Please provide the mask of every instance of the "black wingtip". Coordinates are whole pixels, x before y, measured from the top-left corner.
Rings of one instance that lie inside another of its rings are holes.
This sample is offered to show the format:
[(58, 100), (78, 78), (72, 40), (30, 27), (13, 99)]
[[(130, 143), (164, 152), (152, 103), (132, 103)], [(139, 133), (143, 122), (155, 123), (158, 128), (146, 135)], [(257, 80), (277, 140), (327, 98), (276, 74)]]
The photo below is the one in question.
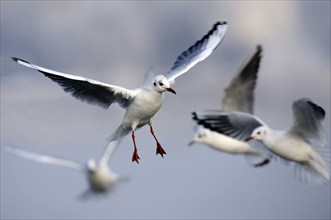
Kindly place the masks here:
[(212, 30), (214, 30), (218, 27), (217, 26), (221, 25), (225, 25), (228, 23), (225, 21), (217, 21), (213, 26)]
[(198, 119), (197, 116), (196, 112), (192, 112), (192, 118), (193, 120), (197, 120)]
[(322, 118), (324, 118), (326, 114), (325, 110), (323, 108), (312, 101), (308, 99), (307, 98), (307, 103), (311, 105), (313, 109), (321, 114)]
[(263, 48), (261, 44), (258, 44), (256, 48), (256, 49), (258, 52), (262, 52)]
[(20, 62), (18, 61), (24, 62), (29, 64), (29, 62), (25, 60), (15, 57), (11, 57), (12, 60), (16, 62)]
[(19, 59), (15, 57), (11, 57), (12, 60), (16, 62), (18, 62)]

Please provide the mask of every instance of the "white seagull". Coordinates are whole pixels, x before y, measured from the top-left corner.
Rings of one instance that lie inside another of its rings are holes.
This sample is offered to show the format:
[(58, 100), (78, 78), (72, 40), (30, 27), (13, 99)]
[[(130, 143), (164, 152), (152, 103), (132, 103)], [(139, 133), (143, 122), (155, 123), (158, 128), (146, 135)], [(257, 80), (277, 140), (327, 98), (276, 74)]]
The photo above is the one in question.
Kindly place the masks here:
[(122, 87), (104, 83), (94, 80), (78, 76), (71, 75), (55, 71), (38, 66), (21, 59), (13, 57), (12, 59), (16, 62), (27, 67), (37, 70), (57, 83), (63, 88), (65, 92), (69, 93), (76, 98), (87, 103), (99, 105), (100, 107), (107, 108), (113, 103), (116, 102), (126, 110), (122, 123), (110, 137), (108, 141), (119, 141), (130, 132), (132, 132), (132, 138), (134, 145), (134, 151), (131, 162), (135, 161), (138, 163), (140, 158), (137, 151), (135, 140), (135, 130), (147, 124), (150, 126), (150, 131), (154, 138), (157, 144), (156, 153), (162, 155), (166, 153), (157, 139), (152, 128), (152, 118), (158, 111), (162, 105), (164, 96), (163, 93), (167, 91), (176, 94), (175, 90), (170, 87), (174, 83), (176, 78), (185, 73), (195, 65), (205, 59), (217, 48), (224, 38), (227, 30), (227, 22), (217, 22), (207, 34), (179, 56), (169, 71), (164, 75), (156, 75), (148, 74), (143, 85), (139, 88), (132, 90), (126, 89)]
[(326, 141), (324, 135), (324, 131), (321, 123), (325, 116), (325, 110), (314, 102), (307, 98), (302, 98), (293, 102), (292, 107), (294, 119), (293, 125), (289, 129), (278, 131), (272, 129), (260, 119), (251, 114), (239, 112), (204, 112), (204, 119), (201, 123), (205, 124), (228, 136), (241, 140), (246, 139), (247, 141), (253, 139), (261, 142), (266, 149), (270, 152), (286, 161), (291, 161), (295, 163), (295, 174), (301, 180), (310, 184), (320, 184), (330, 179), (327, 162), (330, 163), (330, 149), (326, 147)]
[(85, 164), (65, 159), (44, 155), (31, 152), (15, 147), (11, 145), (6, 145), (5, 150), (9, 153), (16, 156), (27, 159), (42, 163), (54, 165), (72, 169), (79, 172), (83, 173), (86, 177), (90, 187), (83, 195), (85, 197), (91, 194), (100, 193), (108, 193), (112, 191), (119, 180), (126, 180), (127, 178), (119, 176), (118, 174), (113, 172), (108, 166), (107, 164), (116, 146), (116, 142), (113, 142), (107, 146), (106, 150), (99, 161), (92, 159), (88, 160)]
[[(233, 79), (228, 87), (224, 90), (225, 94), (222, 101), (222, 110), (229, 112), (236, 111), (245, 112), (253, 114), (254, 100), (254, 90), (256, 85), (257, 75), (259, 68), (262, 55), (262, 47), (258, 45), (255, 52), (251, 58)], [(269, 157), (259, 150), (252, 147), (243, 140), (237, 140), (220, 133), (217, 129), (213, 129), (209, 124), (205, 124), (203, 115), (193, 112), (193, 118), (200, 125), (196, 127), (196, 133), (189, 145), (196, 143), (205, 144), (214, 149), (231, 154), (244, 154), (249, 161), (255, 168), (269, 163)]]

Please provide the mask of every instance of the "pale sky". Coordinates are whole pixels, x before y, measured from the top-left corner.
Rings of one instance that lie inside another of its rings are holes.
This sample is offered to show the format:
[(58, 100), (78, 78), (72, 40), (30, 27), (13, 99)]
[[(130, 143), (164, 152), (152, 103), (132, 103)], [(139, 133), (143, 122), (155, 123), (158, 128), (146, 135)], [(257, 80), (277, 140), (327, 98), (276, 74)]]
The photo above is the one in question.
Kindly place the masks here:
[(67, 94), (56, 84), (39, 73), (14, 63), (9, 57), (15, 56), (51, 69), (85, 77), (131, 89), (139, 87), (148, 68), (153, 65), (159, 74), (165, 73), (172, 65), (178, 55), (206, 34), (216, 21), (227, 21), (229, 25), (226, 38), (211, 56), (178, 79), (174, 85), (177, 95), (166, 94), (164, 105), (153, 119), (154, 131), (168, 154), (163, 158), (155, 155), (155, 143), (146, 126), (136, 132), (136, 139), (141, 160), (139, 165), (131, 162), (133, 147), (131, 138), (127, 136), (110, 159), (110, 167), (119, 174), (130, 177), (130, 182), (121, 183), (108, 198), (97, 198), (82, 203), (76, 197), (88, 187), (83, 175), (63, 168), (40, 164), (14, 157), (1, 150), (1, 218), (6, 219), (92, 219), (169, 219), (173, 218), (208, 219), (330, 219), (330, 182), (320, 186), (310, 186), (294, 178), (292, 166), (276, 161), (263, 168), (255, 169), (248, 166), (243, 156), (229, 155), (215, 151), (203, 145), (187, 146), (194, 133), (191, 111), (220, 108), (220, 102), (224, 89), (243, 64), (254, 52), (257, 44), (261, 44), (264, 50), (255, 95), (255, 113), (273, 128), (282, 129), (292, 124), (292, 101), (304, 97), (310, 98), (326, 110), (324, 125), (329, 149), (330, 142), (330, 1), (211, 1), (207, 2), (169, 1), (156, 2), (116, 1), (1, 1), (1, 147), (9, 143), (27, 150), (61, 157), (83, 162), (100, 156), (106, 143), (105, 139), (114, 131), (121, 122), (124, 112), (117, 104), (113, 105), (107, 110), (81, 102)]

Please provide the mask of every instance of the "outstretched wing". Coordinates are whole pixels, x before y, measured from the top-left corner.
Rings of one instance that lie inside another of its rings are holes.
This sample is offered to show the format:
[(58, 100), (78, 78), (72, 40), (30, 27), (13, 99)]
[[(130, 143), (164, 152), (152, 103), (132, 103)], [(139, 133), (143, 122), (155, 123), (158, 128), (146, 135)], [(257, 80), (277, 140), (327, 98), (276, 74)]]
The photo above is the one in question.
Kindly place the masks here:
[(238, 140), (245, 141), (245, 139), (249, 137), (255, 128), (265, 125), (261, 120), (254, 116), (246, 113), (238, 112), (227, 112), (215, 110), (205, 111), (193, 112), (193, 119), (197, 121), (198, 124), (203, 126), (213, 131), (215, 131)]
[(34, 153), (17, 148), (10, 145), (5, 146), (5, 148), (7, 152), (19, 157), (31, 160), (42, 163), (55, 165), (70, 168), (78, 171), (82, 171), (84, 170), (84, 166), (83, 165), (73, 161), (57, 158), (40, 154)]
[(256, 85), (257, 75), (259, 69), (262, 50), (262, 46), (258, 45), (254, 54), (251, 58), (242, 69), (237, 76), (233, 79), (228, 87), (224, 90), (225, 94), (222, 101), (222, 109), (225, 111), (238, 111), (253, 114), (254, 102), (254, 90)]
[(100, 163), (103, 164), (107, 164), (112, 154), (119, 143), (121, 141), (115, 140), (114, 140), (109, 142), (108, 142), (104, 152), (100, 160)]
[(292, 107), (294, 119), (294, 123), (288, 132), (292, 135), (298, 136), (303, 139), (309, 143), (313, 145), (317, 145), (322, 146), (326, 145), (326, 141), (324, 135), (324, 131), (321, 123), (325, 116), (325, 110), (314, 102), (307, 98), (303, 98), (293, 102)]
[(135, 91), (126, 89), (121, 87), (108, 84), (100, 82), (95, 80), (82, 77), (59, 72), (41, 67), (24, 60), (18, 58), (12, 57), (13, 60), (18, 63), (25, 66), (36, 70), (44, 74), (44, 75), (60, 85), (64, 90), (65, 92), (69, 93), (74, 97), (84, 102), (97, 105), (105, 109), (109, 107), (112, 103), (117, 102), (121, 107), (126, 108), (135, 96), (136, 95)]
[(173, 66), (168, 72), (166, 76), (171, 83), (174, 83), (174, 80), (179, 76), (183, 74), (193, 67), (193, 66), (207, 58), (213, 51), (217, 48), (224, 38), (227, 30), (227, 22), (216, 22), (213, 27), (202, 39), (198, 41), (188, 49), (179, 56), (178, 57)]

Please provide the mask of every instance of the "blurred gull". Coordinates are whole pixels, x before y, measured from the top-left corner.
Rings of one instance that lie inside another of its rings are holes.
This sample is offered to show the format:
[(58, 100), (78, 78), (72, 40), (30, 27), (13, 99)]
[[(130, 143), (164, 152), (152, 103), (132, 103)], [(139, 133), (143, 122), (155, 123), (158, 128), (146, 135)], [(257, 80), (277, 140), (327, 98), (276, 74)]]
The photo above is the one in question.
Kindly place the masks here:
[(152, 118), (160, 108), (163, 102), (163, 93), (167, 91), (176, 94), (175, 90), (170, 87), (174, 83), (176, 78), (191, 69), (193, 66), (207, 58), (218, 46), (224, 38), (227, 28), (227, 22), (217, 22), (207, 34), (179, 56), (174, 64), (168, 72), (164, 75), (155, 75), (150, 70), (146, 76), (144, 84), (140, 88), (133, 90), (126, 89), (121, 87), (78, 76), (71, 75), (55, 71), (38, 66), (18, 58), (11, 58), (16, 62), (27, 67), (37, 70), (57, 83), (67, 92), (76, 98), (87, 103), (99, 105), (104, 108), (108, 108), (112, 103), (116, 102), (126, 110), (122, 123), (113, 134), (109, 137), (108, 141), (119, 141), (130, 132), (132, 132), (132, 138), (134, 146), (134, 150), (132, 160), (138, 163), (140, 158), (137, 151), (135, 139), (135, 130), (147, 124), (150, 126), (150, 131), (154, 138), (157, 144), (156, 153), (162, 156), (166, 153), (157, 139), (152, 128)]
[(121, 177), (110, 169), (107, 164), (110, 157), (114, 150), (116, 146), (116, 142), (112, 142), (107, 146), (106, 150), (98, 162), (93, 159), (87, 160), (86, 164), (78, 163), (74, 161), (59, 158), (35, 153), (20, 149), (10, 145), (6, 145), (5, 148), (6, 151), (16, 156), (27, 159), (42, 163), (65, 167), (84, 173), (86, 176), (90, 186), (88, 190), (81, 195), (81, 198), (86, 198), (91, 195), (99, 193), (106, 194), (112, 191), (116, 184), (120, 180), (127, 180), (127, 177)]
[[(258, 45), (255, 52), (251, 58), (231, 82), (229, 86), (224, 90), (225, 94), (222, 101), (222, 110), (229, 112), (236, 111), (245, 112), (253, 114), (254, 96), (254, 91), (256, 84), (257, 75), (262, 55), (262, 47)], [(249, 162), (255, 167), (262, 166), (269, 163), (269, 157), (259, 150), (252, 147), (243, 140), (237, 140), (222, 134), (218, 130), (203, 123), (203, 118), (200, 118), (200, 115), (194, 112), (193, 115), (194, 115), (193, 119), (200, 125), (196, 127), (196, 133), (189, 145), (196, 143), (200, 143), (205, 144), (217, 150), (232, 154), (244, 154)]]
[(236, 112), (209, 111), (198, 113), (198, 118), (203, 118), (200, 123), (205, 124), (212, 128), (230, 137), (240, 140), (259, 140), (267, 150), (277, 157), (281, 158), (285, 161), (291, 161), (295, 163), (295, 176), (301, 180), (310, 184), (320, 184), (329, 180), (330, 176), (326, 162), (330, 163), (330, 149), (325, 147), (326, 145), (323, 128), (321, 123), (325, 116), (325, 110), (314, 102), (307, 98), (302, 98), (293, 102), (292, 107), (294, 119), (293, 125), (288, 129), (280, 131), (273, 130), (260, 119), (248, 113)]

